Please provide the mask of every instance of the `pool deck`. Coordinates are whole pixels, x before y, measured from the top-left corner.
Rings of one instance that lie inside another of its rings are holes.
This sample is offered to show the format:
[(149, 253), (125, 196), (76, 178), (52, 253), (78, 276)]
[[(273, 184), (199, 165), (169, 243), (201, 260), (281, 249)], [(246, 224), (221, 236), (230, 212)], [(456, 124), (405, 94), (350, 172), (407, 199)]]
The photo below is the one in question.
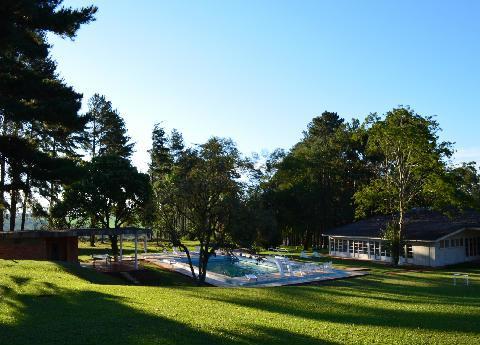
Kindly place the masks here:
[[(300, 274), (292, 275), (285, 275), (281, 276), (280, 273), (273, 273), (262, 275), (258, 275), (258, 280), (249, 280), (245, 277), (230, 277), (220, 274), (211, 272), (207, 272), (206, 279), (206, 283), (219, 287), (273, 287), (289, 285), (305, 284), (315, 282), (328, 281), (363, 276), (369, 273), (363, 269), (334, 269), (324, 272), (318, 272), (301, 275)], [(148, 262), (162, 268), (171, 270), (180, 273), (184, 275), (191, 276), (190, 266), (186, 263), (175, 261), (173, 257), (169, 256), (164, 256), (154, 257), (147, 255), (142, 259)]]

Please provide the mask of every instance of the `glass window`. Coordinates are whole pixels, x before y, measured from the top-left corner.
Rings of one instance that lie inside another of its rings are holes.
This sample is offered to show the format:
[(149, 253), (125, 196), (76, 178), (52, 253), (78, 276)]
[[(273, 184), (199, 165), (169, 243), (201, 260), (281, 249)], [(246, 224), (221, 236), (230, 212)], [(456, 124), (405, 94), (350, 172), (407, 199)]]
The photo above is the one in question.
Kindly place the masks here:
[(469, 239), (467, 238), (465, 238), (465, 253), (468, 258), (469, 255)]
[(448, 248), (450, 243), (449, 244), (450, 241), (449, 240), (445, 240), (444, 242), (445, 244), (445, 248)]
[(369, 252), (370, 256), (374, 256), (375, 254), (374, 247), (374, 243), (375, 242), (371, 241), (369, 243)]
[(387, 256), (386, 246), (385, 246), (383, 242), (381, 245), (381, 256)]
[(376, 256), (380, 256), (380, 242), (376, 241), (375, 242), (375, 254)]
[(459, 243), (459, 246), (463, 246), (463, 238), (460, 238), (459, 241), (460, 245)]
[(349, 242), (349, 253), (354, 253), (354, 242), (355, 241), (351, 240)]
[(446, 241), (442, 240), (440, 242), (440, 248), (444, 248), (445, 246), (445, 242)]

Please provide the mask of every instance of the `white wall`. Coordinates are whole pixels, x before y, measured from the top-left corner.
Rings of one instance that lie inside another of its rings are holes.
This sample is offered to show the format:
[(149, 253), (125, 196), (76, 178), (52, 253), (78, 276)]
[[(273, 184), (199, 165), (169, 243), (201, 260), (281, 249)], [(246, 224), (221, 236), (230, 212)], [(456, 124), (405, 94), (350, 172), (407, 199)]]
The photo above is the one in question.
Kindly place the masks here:
[[(477, 238), (477, 241), (480, 241), (480, 230), (466, 230), (444, 239), (449, 241), (450, 245), (444, 248), (440, 248), (440, 241), (432, 242), (410, 242), (412, 245), (413, 258), (400, 258), (400, 264), (410, 264), (422, 266), (442, 266), (449, 265), (476, 260), (480, 260), (480, 249), (475, 256), (466, 256), (465, 251), (465, 238)], [(344, 252), (338, 252), (329, 247), (330, 255), (340, 257), (364, 260), (390, 262), (392, 258), (385, 256), (379, 256), (371, 255), (370, 249), (368, 254)], [(367, 238), (337, 238), (352, 241), (374, 241)], [(462, 239), (462, 245), (456, 246), (451, 246), (451, 240), (458, 240)], [(375, 240), (377, 243), (383, 241)]]
[[(449, 265), (471, 261), (478, 260), (480, 259), (480, 250), (476, 256), (466, 256), (465, 239), (467, 238), (469, 239), (474, 237), (480, 240), (480, 231), (476, 230), (466, 230), (444, 239), (450, 241), (450, 245), (448, 247), (440, 248), (440, 241), (435, 242), (435, 255), (432, 266), (442, 266)], [(451, 240), (458, 240), (456, 239), (462, 240), (462, 246), (451, 246)]]

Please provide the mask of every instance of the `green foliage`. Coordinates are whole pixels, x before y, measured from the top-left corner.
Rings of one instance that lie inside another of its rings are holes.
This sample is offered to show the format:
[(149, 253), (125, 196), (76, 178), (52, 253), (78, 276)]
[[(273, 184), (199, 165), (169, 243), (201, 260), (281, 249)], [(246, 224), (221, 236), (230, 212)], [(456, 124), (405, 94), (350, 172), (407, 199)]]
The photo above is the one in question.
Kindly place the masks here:
[[(91, 21), (96, 10), (93, 6), (77, 9), (61, 7), (62, 1), (45, 0), (35, 1), (22, 0), (14, 1), (7, 0), (2, 2), (0, 13), (0, 89), (0, 203), (0, 228), (3, 228), (4, 210), (8, 207), (11, 216), (10, 231), (15, 228), (17, 205), (20, 201), (20, 192), (23, 192), (22, 208), (24, 216), (28, 204), (34, 204), (32, 188), (49, 200), (51, 205), (55, 202), (58, 194), (58, 181), (70, 178), (62, 174), (66, 170), (53, 168), (67, 164), (66, 159), (72, 158), (78, 139), (78, 133), (82, 131), (86, 120), (78, 115), (82, 97), (57, 76), (55, 63), (49, 56), (48, 33), (73, 38), (81, 25)], [(10, 205), (8, 205), (4, 194), (7, 190), (10, 195)], [(44, 175), (50, 175), (49, 180)]]
[[(100, 156), (95, 158), (90, 162), (85, 162), (85, 173), (83, 178), (66, 188), (63, 197), (63, 201), (55, 208), (54, 215), (66, 225), (73, 225), (72, 220), (77, 220), (76, 226), (82, 225), (93, 219), (100, 223), (103, 228), (117, 228), (122, 226), (142, 223), (144, 212), (151, 200), (151, 188), (149, 182), (148, 175), (139, 173), (129, 160), (118, 156)], [(116, 236), (112, 239), (112, 249), (117, 253)]]
[(130, 158), (133, 152), (133, 143), (130, 143), (130, 138), (127, 134), (127, 130), (123, 119), (119, 114), (117, 110), (113, 109), (111, 102), (106, 100), (104, 95), (94, 94), (89, 101), (89, 110), (86, 115), (89, 121), (89, 125), (85, 134), (85, 147), (90, 153), (91, 157), (95, 157), (99, 155), (116, 155), (125, 158)]
[(356, 188), (363, 183), (368, 175), (368, 171), (363, 161), (364, 141), (358, 121), (354, 121), (350, 124), (346, 123), (336, 113), (324, 112), (321, 116), (313, 119), (300, 142), (296, 144), (288, 154), (276, 164), (275, 171), (269, 183), (265, 186), (276, 212), (279, 223), (284, 231), (289, 230), (301, 238), (306, 248), (309, 244), (312, 236), (318, 240), (323, 230), (349, 222), (353, 219), (353, 205), (351, 201)]
[[(366, 124), (369, 125), (366, 152), (371, 159), (374, 175), (369, 184), (362, 187), (355, 193), (356, 217), (364, 217), (372, 213), (390, 214), (398, 226), (392, 226), (391, 231), (399, 233), (389, 237), (392, 247), (395, 252), (399, 251), (400, 242), (404, 236), (405, 213), (413, 207), (428, 205), (429, 199), (442, 197), (445, 190), (441, 188), (441, 182), (445, 175), (446, 169), (445, 159), (451, 155), (449, 143), (439, 142), (437, 133), (440, 129), (437, 122), (430, 117), (423, 117), (408, 108), (396, 108), (386, 114), (383, 120), (375, 116), (368, 117)], [(392, 256), (394, 265), (398, 263), (398, 256)]]
[(151, 161), (149, 169), (154, 191), (154, 212), (156, 216), (154, 223), (159, 232), (175, 246), (179, 246), (188, 252), (188, 248), (184, 245), (183, 239), (199, 240), (200, 248), (198, 274), (195, 273), (189, 256), (192, 276), (200, 282), (204, 281), (209, 258), (217, 249), (231, 246), (236, 242), (246, 244), (253, 242), (252, 236), (245, 236), (249, 230), (241, 229), (241, 224), (245, 224), (248, 211), (242, 200), (244, 186), (240, 181), (241, 171), (249, 166), (242, 158), (231, 139), (212, 138), (204, 144), (191, 148), (183, 149), (183, 142), (177, 132), (173, 132), (170, 141), (161, 126), (155, 125), (152, 136), (153, 142), (150, 153)]

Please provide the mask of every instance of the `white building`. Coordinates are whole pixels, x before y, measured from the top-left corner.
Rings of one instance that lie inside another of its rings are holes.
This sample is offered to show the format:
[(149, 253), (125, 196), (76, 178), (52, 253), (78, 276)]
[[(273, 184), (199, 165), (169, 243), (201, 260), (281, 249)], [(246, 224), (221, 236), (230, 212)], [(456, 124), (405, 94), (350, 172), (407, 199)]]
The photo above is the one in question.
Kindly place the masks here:
[[(452, 218), (433, 211), (419, 210), (408, 213), (405, 231), (405, 243), (400, 261), (401, 264), (406, 264), (435, 267), (460, 263), (464, 262), (480, 260), (480, 214), (471, 212)], [(382, 216), (378, 216), (356, 222), (327, 231), (324, 235), (329, 237), (329, 251), (332, 256), (355, 259), (391, 262), (390, 252), (382, 239), (382, 233), (389, 218)]]

